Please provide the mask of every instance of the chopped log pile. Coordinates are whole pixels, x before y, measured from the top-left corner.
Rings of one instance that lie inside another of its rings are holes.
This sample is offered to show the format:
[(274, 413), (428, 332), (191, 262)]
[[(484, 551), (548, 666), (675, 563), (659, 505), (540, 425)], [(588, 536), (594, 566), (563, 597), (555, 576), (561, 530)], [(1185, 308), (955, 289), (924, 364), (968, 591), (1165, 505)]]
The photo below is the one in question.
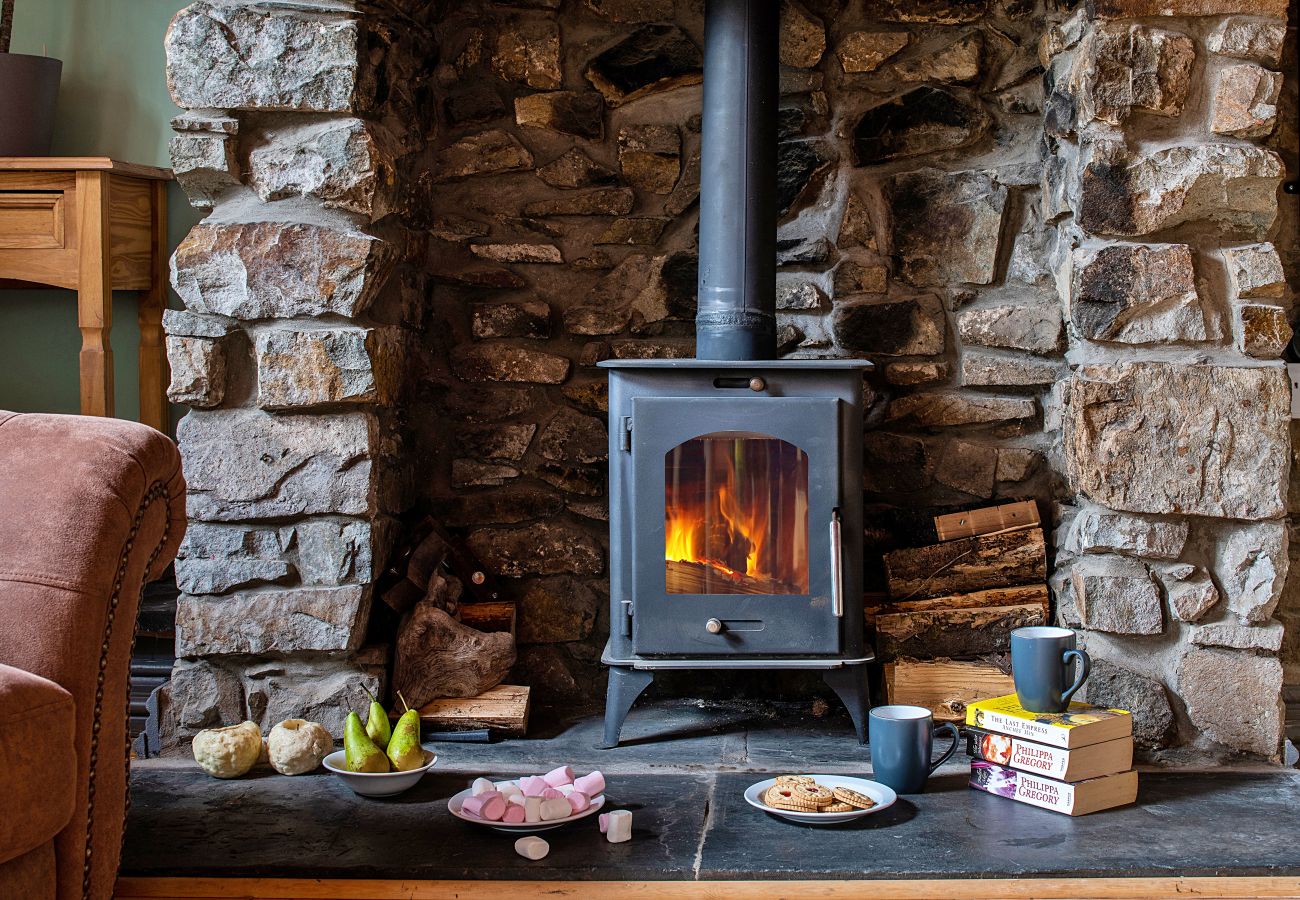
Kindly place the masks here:
[(1027, 501), (935, 517), (938, 544), (892, 551), (884, 557), (888, 594), (885, 602), (867, 603), (868, 624), (875, 627), (877, 648), (886, 665), (886, 682), (891, 702), (927, 706), (941, 720), (961, 720), (969, 700), (1010, 692), (1009, 643), (1012, 629), (1049, 623), (1050, 615), (1045, 538), (1035, 502)]

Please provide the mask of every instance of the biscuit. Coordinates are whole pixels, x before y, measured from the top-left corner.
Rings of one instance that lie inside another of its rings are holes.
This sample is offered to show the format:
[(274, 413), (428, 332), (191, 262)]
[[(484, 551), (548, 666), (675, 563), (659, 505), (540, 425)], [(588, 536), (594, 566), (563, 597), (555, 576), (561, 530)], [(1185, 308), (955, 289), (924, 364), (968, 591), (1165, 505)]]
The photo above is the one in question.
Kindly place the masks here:
[(833, 795), (834, 799), (858, 809), (872, 809), (877, 803), (869, 797), (851, 789), (840, 787), (833, 789)]

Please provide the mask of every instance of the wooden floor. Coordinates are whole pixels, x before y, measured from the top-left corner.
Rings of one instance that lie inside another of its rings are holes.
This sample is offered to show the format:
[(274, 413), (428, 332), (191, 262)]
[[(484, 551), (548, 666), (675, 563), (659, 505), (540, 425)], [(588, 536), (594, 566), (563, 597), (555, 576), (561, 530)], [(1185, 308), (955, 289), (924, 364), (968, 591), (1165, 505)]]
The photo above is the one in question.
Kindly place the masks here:
[(595, 900), (859, 900), (1041, 900), (1162, 900), (1166, 898), (1209, 898), (1216, 900), (1260, 898), (1300, 898), (1300, 877), (1227, 877), (1223, 878), (1117, 878), (952, 880), (651, 882), (502, 881), (426, 881), (298, 879), (126, 878), (118, 880), (115, 900), (212, 900), (219, 897), (240, 900), (520, 900), (524, 898), (591, 898)]

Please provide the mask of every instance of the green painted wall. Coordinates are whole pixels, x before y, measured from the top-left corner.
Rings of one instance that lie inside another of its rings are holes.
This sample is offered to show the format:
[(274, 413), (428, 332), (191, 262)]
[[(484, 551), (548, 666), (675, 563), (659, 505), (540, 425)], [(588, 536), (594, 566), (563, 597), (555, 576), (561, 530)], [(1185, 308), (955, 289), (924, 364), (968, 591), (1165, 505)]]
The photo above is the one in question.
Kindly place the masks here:
[[(169, 120), (178, 113), (166, 89), (163, 41), (170, 19), (188, 0), (17, 0), (12, 52), (46, 54), (64, 60), (53, 154), (72, 156), (106, 156), (151, 165), (168, 166)], [(0, 291), (0, 409), (76, 413), (79, 405), (77, 364), (80, 340), (76, 319), (75, 295), (66, 291)], [(129, 293), (114, 296), (112, 344), (115, 355), (116, 415), (134, 420), (138, 415), (136, 297)], [(199, 217), (175, 183), (169, 186), (169, 238), (173, 249)]]

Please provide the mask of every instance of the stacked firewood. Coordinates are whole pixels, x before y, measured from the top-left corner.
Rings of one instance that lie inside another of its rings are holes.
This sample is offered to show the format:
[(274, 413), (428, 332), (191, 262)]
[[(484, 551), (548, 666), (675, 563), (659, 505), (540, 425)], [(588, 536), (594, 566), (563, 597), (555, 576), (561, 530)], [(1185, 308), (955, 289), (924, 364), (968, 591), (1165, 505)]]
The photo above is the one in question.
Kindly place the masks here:
[(1050, 614), (1045, 541), (1036, 502), (1027, 501), (935, 517), (938, 544), (892, 551), (884, 559), (889, 599), (868, 612), (869, 624), (874, 624), (878, 651), (885, 662), (890, 702), (928, 706), (940, 720), (963, 719), (967, 701), (1012, 692), (1008, 660), (1010, 632), (1019, 627), (1048, 624)]

